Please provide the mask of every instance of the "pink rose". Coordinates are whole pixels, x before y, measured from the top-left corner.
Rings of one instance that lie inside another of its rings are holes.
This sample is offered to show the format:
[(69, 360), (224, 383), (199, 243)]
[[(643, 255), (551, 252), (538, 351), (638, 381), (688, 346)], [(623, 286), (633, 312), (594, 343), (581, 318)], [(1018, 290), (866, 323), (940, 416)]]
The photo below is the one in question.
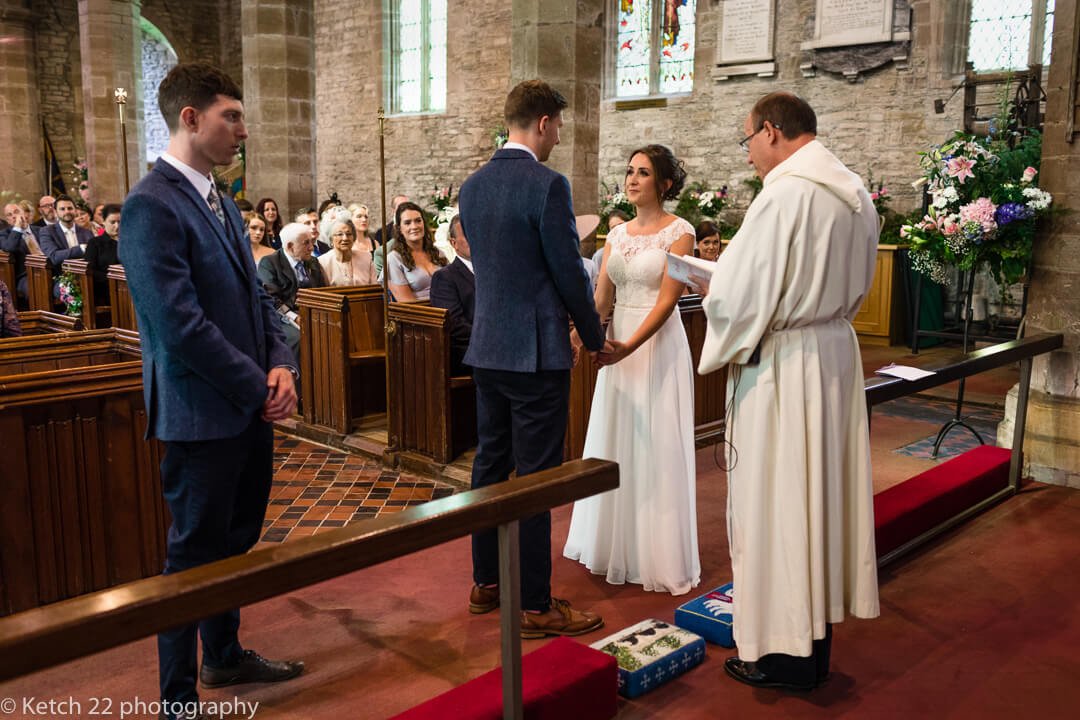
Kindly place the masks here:
[(1022, 183), (1031, 183), (1038, 171), (1034, 168), (1029, 166), (1024, 171), (1022, 177)]

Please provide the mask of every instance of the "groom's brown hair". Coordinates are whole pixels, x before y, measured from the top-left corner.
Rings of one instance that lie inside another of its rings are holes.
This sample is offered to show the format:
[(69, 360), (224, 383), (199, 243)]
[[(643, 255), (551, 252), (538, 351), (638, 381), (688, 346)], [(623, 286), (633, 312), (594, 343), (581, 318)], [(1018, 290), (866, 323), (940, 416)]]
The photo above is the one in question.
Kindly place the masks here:
[(548, 116), (553, 118), (569, 105), (564, 96), (544, 81), (536, 79), (522, 82), (513, 88), (507, 98), (504, 108), (504, 118), (508, 127), (525, 128), (542, 117)]

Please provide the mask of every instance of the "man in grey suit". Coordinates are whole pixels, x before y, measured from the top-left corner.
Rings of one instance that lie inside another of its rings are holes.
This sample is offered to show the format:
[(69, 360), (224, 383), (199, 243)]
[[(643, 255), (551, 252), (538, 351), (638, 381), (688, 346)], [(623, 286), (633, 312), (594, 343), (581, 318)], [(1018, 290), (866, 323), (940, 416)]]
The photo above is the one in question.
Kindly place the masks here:
[[(168, 533), (166, 575), (246, 552), (259, 538), (271, 485), (274, 421), (290, 416), (296, 408), (294, 361), (282, 338), (278, 316), (259, 282), (237, 206), (218, 192), (209, 171), (232, 161), (246, 135), (240, 90), (230, 78), (210, 64), (197, 62), (174, 66), (159, 87), (158, 102), (171, 133), (168, 151), (132, 190), (123, 207), (124, 235), (119, 251), (137, 313), (141, 342), (148, 437), (158, 437), (167, 448), (161, 466), (163, 491), (174, 521)], [(253, 651), (243, 649), (238, 639), (239, 609), (158, 634), (158, 648), (163, 718), (199, 718), (196, 670), (204, 687), (286, 680), (302, 673), (302, 662), (266, 660)], [(197, 669), (197, 634), (202, 636), (203, 662)]]
[[(575, 359), (570, 340), (570, 318), (586, 348), (595, 353), (606, 345), (581, 259), (569, 183), (562, 175), (542, 165), (558, 142), (565, 98), (545, 82), (536, 80), (519, 84), (509, 93), (504, 110), (510, 141), (462, 185), (459, 198), (462, 227), (469, 240), (475, 275), (475, 306), (471, 340), (463, 362), (472, 367), (477, 390), (478, 446), (473, 466), (472, 487), (477, 488), (504, 481), (514, 469), (519, 477), (561, 464), (568, 413), (570, 374)], [(583, 634), (601, 627), (604, 621), (596, 614), (574, 610), (567, 601), (551, 597), (550, 511), (520, 522), (522, 606), (521, 636), (525, 638)], [(499, 604), (496, 530), (492, 529), (473, 535), (474, 586), (470, 598), (470, 612), (481, 613), (495, 609)]]
[(312, 260), (314, 237), (306, 224), (294, 222), (283, 227), (280, 233), (282, 247), (274, 253), (263, 257), (258, 264), (258, 276), (282, 320), (282, 329), (287, 344), (297, 358), (301, 331), (299, 325), (298, 308), (296, 302), (298, 288), (321, 288), (328, 284), (320, 263)]

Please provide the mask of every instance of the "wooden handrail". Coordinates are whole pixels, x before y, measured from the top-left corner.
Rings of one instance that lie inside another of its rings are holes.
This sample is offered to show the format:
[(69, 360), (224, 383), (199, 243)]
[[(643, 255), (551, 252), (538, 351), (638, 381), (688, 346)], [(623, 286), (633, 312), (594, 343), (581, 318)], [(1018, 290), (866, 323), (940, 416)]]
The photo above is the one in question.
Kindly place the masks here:
[(1046, 333), (1006, 342), (975, 350), (965, 355), (958, 352), (923, 368), (936, 373), (920, 380), (910, 381), (889, 377), (876, 377), (867, 379), (865, 383), (866, 402), (868, 407), (913, 394), (967, 377), (1059, 349), (1063, 346), (1063, 335)]
[(0, 682), (148, 636), (157, 632), (336, 577), (486, 529), (528, 517), (566, 503), (618, 487), (618, 466), (611, 462), (591, 459), (573, 461), (543, 472), (432, 501), (401, 511), (173, 574), (153, 577), (8, 616), (0, 621)]

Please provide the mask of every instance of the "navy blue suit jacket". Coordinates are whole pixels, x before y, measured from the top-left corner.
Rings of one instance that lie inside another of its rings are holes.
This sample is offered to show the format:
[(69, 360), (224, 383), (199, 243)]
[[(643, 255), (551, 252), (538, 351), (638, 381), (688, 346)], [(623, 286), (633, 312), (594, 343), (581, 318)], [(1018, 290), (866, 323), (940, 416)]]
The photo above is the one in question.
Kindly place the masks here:
[(84, 255), (83, 246), (88, 244), (93, 237), (93, 233), (89, 230), (76, 226), (75, 231), (79, 245), (73, 248), (68, 247), (67, 240), (63, 230), (58, 222), (43, 229), (39, 234), (38, 241), (42, 251), (48, 258), (55, 271), (59, 272), (63, 261), (70, 259), (82, 259)]
[(564, 176), (539, 163), (523, 150), (502, 149), (460, 187), (459, 203), (462, 225), (469, 242), (476, 276), (474, 325), (465, 363), (473, 367), (521, 372), (570, 369), (573, 364), (569, 338), (569, 318), (573, 320), (587, 349), (596, 351), (603, 347), (603, 333), (581, 258), (569, 183)]
[(123, 207), (123, 237), (118, 248), (138, 317), (143, 359), (144, 394), (148, 416), (147, 436), (169, 441), (195, 441), (228, 438), (240, 434), (261, 411), (268, 394), (267, 375), (270, 368), (296, 364), (279, 327), (280, 321), (258, 279), (251, 254), (243, 238), (243, 221), (234, 203), (226, 198), (223, 203), (228, 227), (223, 227), (204, 199), (178, 170), (159, 159), (152, 171), (133, 188)]
[(475, 275), (459, 258), (451, 264), (436, 271), (431, 279), (430, 294), (430, 304), (434, 307), (442, 308), (448, 310), (451, 347), (451, 356), (455, 371), (462, 370), (462, 361), (470, 342), (475, 306)]

